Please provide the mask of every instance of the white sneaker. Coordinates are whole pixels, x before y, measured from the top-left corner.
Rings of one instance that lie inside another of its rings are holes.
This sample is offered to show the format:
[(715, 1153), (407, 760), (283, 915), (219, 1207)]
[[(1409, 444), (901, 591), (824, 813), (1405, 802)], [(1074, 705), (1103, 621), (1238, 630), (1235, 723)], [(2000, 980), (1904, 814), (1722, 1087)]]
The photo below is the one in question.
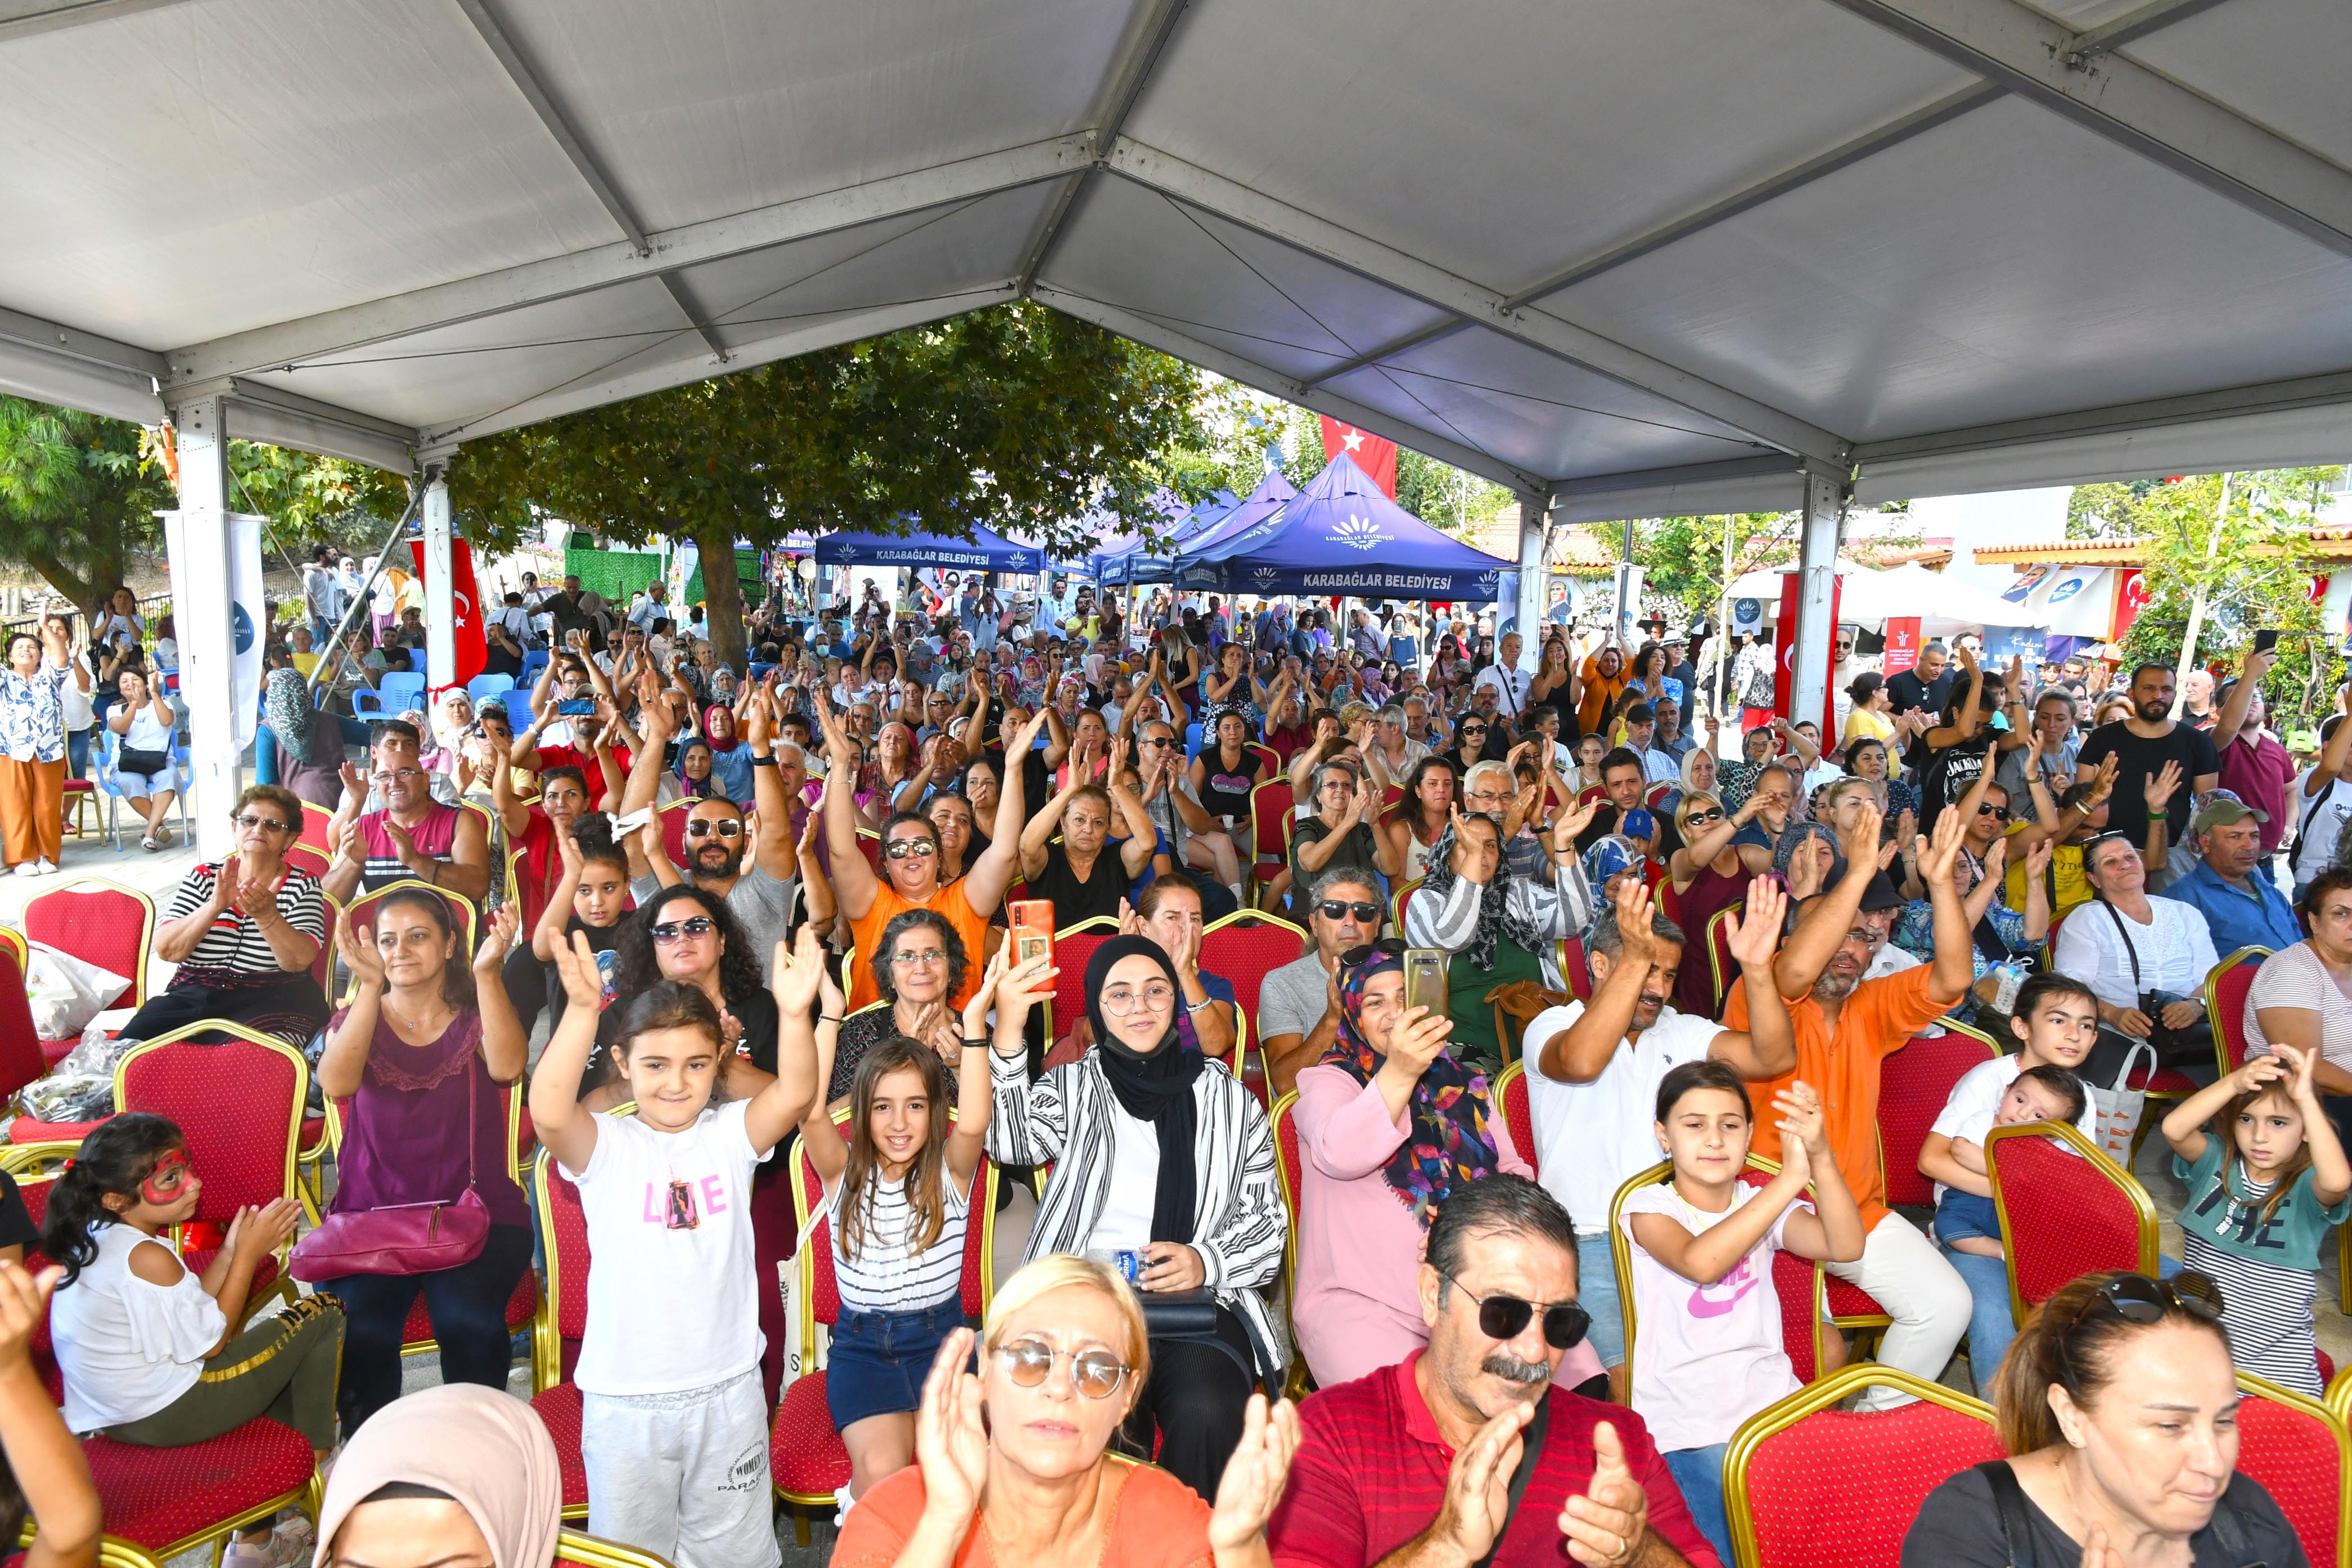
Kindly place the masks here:
[(13, 874), (21, 877), (33, 877), (40, 874), (37, 866), (32, 862), (26, 862), (16, 865), (13, 868)]
[(45, 857), (37, 861), (37, 874), (44, 876), (56, 874), (59, 868)]
[(315, 1555), (315, 1530), (309, 1521), (297, 1517), (281, 1523), (266, 1542), (248, 1543), (232, 1539), (223, 1555), (223, 1568), (292, 1568)]

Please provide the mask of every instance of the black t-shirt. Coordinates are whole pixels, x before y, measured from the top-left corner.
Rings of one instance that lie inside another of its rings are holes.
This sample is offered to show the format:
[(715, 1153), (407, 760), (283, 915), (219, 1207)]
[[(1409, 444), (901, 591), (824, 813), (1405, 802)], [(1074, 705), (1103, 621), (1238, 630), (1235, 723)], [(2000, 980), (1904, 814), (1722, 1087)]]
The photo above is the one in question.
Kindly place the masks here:
[[(597, 955), (604, 984), (604, 1006), (609, 1011), (616, 1000), (614, 975), (617, 961), (616, 953), (620, 925), (603, 928), (588, 926), (575, 913), (568, 921), (563, 939), (568, 945), (572, 933), (585, 933), (593, 952)], [(543, 964), (551, 1032), (560, 1025), (569, 1003), (568, 993), (554, 964)], [(591, 1067), (594, 1068), (598, 1058), (592, 1053)], [(623, 921), (634, 918), (633, 914), (624, 914)]]
[(5, 1173), (0, 1173), (0, 1247), (21, 1245), (30, 1248), (38, 1247), (39, 1230), (31, 1219), (28, 1209), (14, 1179)]
[(1117, 917), (1130, 885), (1120, 854), (1121, 840), (1108, 840), (1098, 854), (1086, 880), (1077, 878), (1063, 843), (1049, 843), (1045, 849), (1045, 869), (1036, 878), (1029, 880), (1029, 898), (1048, 900), (1053, 905), (1056, 930), (1098, 916)]
[(1989, 742), (1986, 734), (1950, 746), (1930, 751), (1920, 769), (1919, 792), (1922, 812), (1916, 831), (1923, 835), (1931, 834), (1935, 824), (1943, 810), (1957, 804), (1983, 774)]
[(2210, 735), (2184, 722), (2174, 722), (2166, 735), (2151, 739), (2134, 734), (2123, 720), (2094, 729), (2082, 745), (2077, 759), (2078, 777), (2112, 753), (2120, 760), (2109, 804), (2108, 828), (2126, 834), (2136, 847), (2145, 847), (2148, 824), (2144, 792), (2147, 782), (2161, 772), (2166, 761), (2179, 761), (2183, 776), (2167, 810), (2169, 843), (2179, 844), (2188, 823), (2196, 778), (2219, 773), (2219, 758)]
[[(1900, 1568), (2008, 1568), (2013, 1558), (1989, 1482), (1972, 1468), (1952, 1477), (1927, 1495), (1905, 1537)], [(2222, 1503), (2232, 1510), (2242, 1529), (2250, 1559), (2272, 1568), (2309, 1568), (2309, 1561), (2277, 1503), (2258, 1483), (2241, 1472), (2232, 1476)], [(2083, 1549), (2028, 1497), (2026, 1505), (2032, 1533), (2032, 1558), (2042, 1568), (2080, 1568)], [(2192, 1568), (2241, 1568), (2242, 1559), (2226, 1550), (2211, 1523), (2190, 1538)]]
[(1955, 670), (1949, 666), (1932, 682), (1923, 681), (1915, 669), (1899, 672), (1885, 681), (1893, 715), (1924, 708), (1939, 716), (1943, 711), (1953, 685)]

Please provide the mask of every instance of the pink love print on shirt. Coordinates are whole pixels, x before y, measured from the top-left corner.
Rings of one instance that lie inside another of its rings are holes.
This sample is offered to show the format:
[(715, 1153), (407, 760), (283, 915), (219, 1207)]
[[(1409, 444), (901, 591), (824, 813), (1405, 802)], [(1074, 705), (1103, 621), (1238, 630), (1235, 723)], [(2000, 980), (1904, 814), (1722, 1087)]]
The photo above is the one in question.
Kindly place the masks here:
[[(1695, 1286), (1687, 1304), (1687, 1311), (1695, 1318), (1708, 1319), (1725, 1316), (1733, 1311), (1740, 1300), (1757, 1286), (1757, 1277), (1748, 1259), (1743, 1258), (1728, 1275), (1710, 1285)], [(1709, 1294), (1727, 1290), (1729, 1294)]]

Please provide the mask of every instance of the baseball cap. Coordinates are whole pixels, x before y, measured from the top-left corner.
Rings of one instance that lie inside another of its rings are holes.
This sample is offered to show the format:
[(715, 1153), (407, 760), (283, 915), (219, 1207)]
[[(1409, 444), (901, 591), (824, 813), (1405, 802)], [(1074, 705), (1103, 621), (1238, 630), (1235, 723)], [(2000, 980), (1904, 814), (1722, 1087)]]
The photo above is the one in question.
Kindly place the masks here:
[(1907, 903), (1885, 870), (1874, 874), (1863, 895), (1859, 907), (1862, 912), (1874, 912), (1907, 908)]
[(2219, 826), (2231, 825), (2250, 819), (2266, 824), (2270, 821), (2269, 814), (2248, 806), (2225, 792), (2217, 790), (2194, 816), (2190, 825), (2190, 832), (2200, 835)]

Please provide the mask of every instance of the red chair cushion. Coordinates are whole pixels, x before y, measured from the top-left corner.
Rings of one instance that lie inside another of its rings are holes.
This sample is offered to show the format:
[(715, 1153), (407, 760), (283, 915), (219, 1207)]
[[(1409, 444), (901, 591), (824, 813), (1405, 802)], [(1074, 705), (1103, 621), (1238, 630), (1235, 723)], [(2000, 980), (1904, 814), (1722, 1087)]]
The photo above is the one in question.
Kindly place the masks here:
[(821, 1371), (803, 1374), (788, 1387), (779, 1405), (772, 1435), (772, 1480), (779, 1490), (801, 1496), (826, 1496), (847, 1484), (852, 1474), (848, 1456), (831, 1417), (825, 1392), (825, 1374)]
[(309, 1443), (295, 1430), (268, 1418), (258, 1418), (218, 1438), (204, 1443), (168, 1448), (134, 1446), (101, 1436), (85, 1439), (83, 1447), (102, 1506), (107, 1532), (154, 1552), (305, 1486), (314, 1473), (315, 1458)]
[(79, 1037), (56, 1040), (42, 1039), (39, 1044), (44, 1059), (48, 1068), (53, 1068), (79, 1043)]
[(2325, 1563), (2338, 1561), (2341, 1464), (2333, 1436), (2321, 1421), (2295, 1407), (2249, 1394), (2239, 1406), (2241, 1442), (2238, 1469), (2263, 1486), (2289, 1521), (2311, 1563)]
[(327, 1123), (324, 1116), (312, 1117), (307, 1115), (302, 1119), (298, 1142), (298, 1152), (308, 1155), (317, 1150), (325, 1136)]
[(1878, 1303), (1858, 1286), (1832, 1275), (1825, 1279), (1825, 1299), (1833, 1320), (1861, 1316), (1892, 1316), (1884, 1306)]
[(56, 1142), (78, 1144), (102, 1122), (104, 1119), (86, 1122), (55, 1123), (41, 1121), (30, 1117), (18, 1117), (9, 1125), (9, 1142), (13, 1145)]
[[(526, 1268), (518, 1282), (506, 1310), (506, 1323), (510, 1332), (530, 1324), (536, 1314), (539, 1295), (537, 1273)], [(435, 1335), (424, 1293), (420, 1289), (413, 1300), (403, 1331), (403, 1344), (414, 1344), (434, 1340)]]
[[(276, 1286), (280, 1273), (279, 1260), (274, 1254), (264, 1257), (257, 1266), (248, 1290), (248, 1303), (257, 1301)], [(184, 1266), (200, 1276), (219, 1255), (219, 1248), (196, 1248), (184, 1247), (182, 1256)]]
[[(1820, 1411), (1761, 1443), (1748, 1463), (1748, 1501), (1763, 1561), (1780, 1568), (1852, 1568), (1855, 1564), (1894, 1564), (1901, 1555), (1901, 1543), (1927, 1494), (1960, 1469), (2003, 1456), (1991, 1425), (1924, 1401), (1879, 1414)], [(1867, 1486), (1848, 1484), (1866, 1473)]]
[(581, 1451), (583, 1415), (582, 1396), (575, 1384), (564, 1381), (533, 1396), (530, 1404), (547, 1429), (558, 1453), (562, 1484), (562, 1507), (567, 1510), (586, 1508), (588, 1501), (584, 1466)]

